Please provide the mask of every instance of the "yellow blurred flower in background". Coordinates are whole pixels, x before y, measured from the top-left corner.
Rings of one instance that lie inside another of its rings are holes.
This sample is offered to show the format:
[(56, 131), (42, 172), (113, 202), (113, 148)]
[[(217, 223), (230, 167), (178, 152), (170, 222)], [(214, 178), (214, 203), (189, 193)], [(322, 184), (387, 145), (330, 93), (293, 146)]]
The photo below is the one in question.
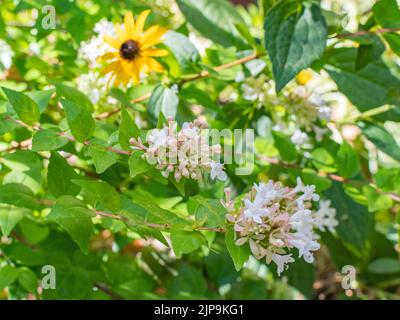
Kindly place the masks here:
[(296, 82), (300, 85), (304, 85), (306, 84), (313, 78), (312, 71), (308, 69), (304, 69), (306, 70), (302, 70), (296, 77)]

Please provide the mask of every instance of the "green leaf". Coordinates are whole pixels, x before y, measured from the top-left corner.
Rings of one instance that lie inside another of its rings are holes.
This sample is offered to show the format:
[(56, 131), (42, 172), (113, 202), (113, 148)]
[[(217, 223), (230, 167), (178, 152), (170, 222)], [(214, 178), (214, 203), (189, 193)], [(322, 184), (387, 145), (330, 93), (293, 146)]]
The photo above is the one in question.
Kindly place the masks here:
[(390, 258), (379, 258), (368, 265), (368, 271), (372, 273), (381, 274), (391, 274), (400, 273), (400, 261), (396, 259)]
[(334, 172), (337, 170), (334, 168), (335, 164), (335, 160), (334, 158), (329, 151), (325, 148), (316, 148), (311, 154), (313, 163), (315, 167), (321, 171), (328, 172)]
[(49, 102), (54, 91), (53, 89), (48, 89), (50, 90), (39, 91), (35, 91), (27, 92), (26, 94), (38, 105), (40, 112), (40, 113), (44, 112)]
[(26, 150), (17, 150), (16, 152), (12, 153), (5, 154), (2, 158), (2, 164), (12, 170), (4, 176), (3, 180), (3, 184), (8, 183), (16, 183), (23, 184), (36, 193), (41, 190), (41, 184), (42, 176), (41, 172), (42, 168), (42, 162), (36, 153)]
[(325, 58), (326, 64), (324, 67), (331, 77), (336, 83), (340, 92), (347, 96), (350, 101), (362, 112), (378, 107), (385, 104), (394, 104), (399, 102), (400, 94), (398, 90), (400, 84), (400, 80), (391, 73), (389, 69), (381, 59), (376, 58), (361, 69), (356, 70), (355, 65), (357, 54), (357, 49), (351, 48), (336, 48), (328, 53)]
[(35, 249), (19, 243), (14, 243), (4, 248), (5, 253), (9, 259), (18, 264), (28, 266), (39, 266), (45, 264), (45, 257), (43, 253), (40, 249)]
[(63, 100), (62, 104), (66, 114), (68, 125), (73, 135), (79, 142), (83, 142), (92, 136), (93, 132), (95, 128), (95, 122), (90, 113), (82, 104), (76, 104), (67, 100)]
[(387, 33), (383, 34), (383, 36), (384, 38), (390, 46), (393, 51), (399, 56), (400, 56), (400, 35), (396, 33)]
[(60, 155), (56, 152), (52, 152), (49, 162), (48, 168), (48, 172), (47, 177), (49, 190), (55, 197), (59, 197), (63, 195), (71, 195), (73, 196), (79, 194), (79, 187), (70, 182), (71, 180), (79, 177), (79, 176), (72, 167), (68, 164), (67, 160)]
[(296, 149), (294, 145), (287, 136), (280, 132), (274, 131), (272, 132), (275, 142), (275, 146), (278, 150), (281, 156), (282, 160), (289, 162), (293, 162), (297, 160), (297, 153)]
[(357, 51), (356, 66), (356, 70), (362, 69), (364, 67), (374, 59), (373, 54), (373, 49), (374, 51), (373, 45), (369, 44), (362, 44), (358, 47)]
[(80, 180), (72, 179), (71, 181), (75, 184), (81, 187), (91, 194), (93, 194), (96, 200), (95, 207), (97, 207), (97, 201), (103, 207), (112, 211), (118, 211), (120, 208), (120, 197), (118, 193), (114, 188), (114, 187), (107, 183), (103, 181), (84, 180)]
[(32, 142), (32, 151), (36, 152), (57, 150), (65, 145), (70, 141), (66, 137), (59, 135), (63, 132), (56, 128), (49, 128), (47, 129), (43, 129), (36, 132), (33, 137)]
[(122, 208), (121, 213), (126, 215), (128, 218), (134, 222), (139, 223), (147, 222), (159, 224), (185, 223), (186, 221), (173, 213), (158, 206), (156, 198), (150, 193), (143, 190), (137, 189), (129, 194), (133, 199), (130, 201), (126, 199), (122, 199)]
[(204, 236), (200, 232), (196, 231), (189, 231), (184, 229), (185, 227), (184, 225), (174, 224), (170, 230), (172, 246), (175, 254), (178, 258), (182, 256), (182, 254), (186, 254), (194, 251), (201, 247), (202, 245), (206, 244), (206, 240)]
[(5, 266), (0, 268), (0, 290), (1, 290), (10, 285), (17, 279), (19, 272), (16, 268), (12, 266), (7, 265)]
[(36, 244), (40, 242), (46, 238), (49, 234), (49, 229), (44, 225), (42, 225), (33, 220), (27, 218), (20, 221), (19, 226), (23, 236), (28, 242), (32, 244)]
[(234, 263), (236, 271), (240, 271), (244, 264), (248, 259), (250, 255), (250, 249), (247, 243), (241, 246), (237, 246), (235, 243), (236, 239), (236, 235), (235, 232), (231, 226), (227, 231), (225, 237), (225, 242), (229, 253)]
[(66, 195), (59, 198), (47, 218), (49, 221), (53, 221), (60, 225), (71, 237), (77, 244), (84, 253), (88, 253), (88, 246), (90, 237), (93, 232), (93, 225), (91, 219), (92, 212), (87, 208), (83, 202), (74, 197)]
[(132, 138), (138, 138), (140, 135), (140, 130), (137, 126), (134, 120), (130, 114), (125, 107), (121, 107), (121, 120), (119, 128), (119, 142), (122, 148), (128, 150), (130, 150), (130, 145), (129, 140)]
[(19, 117), (22, 121), (29, 125), (33, 125), (38, 122), (40, 117), (40, 113), (38, 105), (28, 96), (20, 92), (16, 91), (3, 87), (1, 87), (7, 97), (13, 108)]
[(359, 122), (359, 126), (361, 129), (363, 134), (380, 150), (389, 156), (398, 161), (400, 161), (400, 148), (391, 134), (382, 126), (367, 122)]
[(391, 192), (400, 193), (400, 169), (392, 168), (380, 168), (376, 174), (375, 173), (374, 179), (378, 188), (386, 192)]
[(37, 206), (37, 201), (33, 193), (29, 188), (24, 185), (16, 183), (8, 183), (0, 186), (0, 203), (3, 203), (13, 205), (17, 207), (22, 207), (31, 209), (35, 209)]
[(21, 267), (20, 269), (19, 267), (18, 283), (28, 292), (37, 295), (38, 284), (38, 280), (36, 274), (30, 269), (26, 267)]
[(205, 37), (211, 39), (212, 41), (225, 47), (233, 46), (237, 46), (241, 47), (246, 46), (235, 27), (235, 23), (244, 23), (243, 19), (235, 8), (226, 0), (177, 0), (178, 6), (186, 18), (189, 23)]
[(151, 121), (154, 125), (156, 124), (160, 113), (162, 113), (166, 118), (171, 117), (175, 118), (179, 102), (179, 98), (175, 89), (166, 87), (160, 84), (160, 85), (156, 86), (151, 95), (148, 105), (148, 109), (147, 109), (149, 117)]
[(276, 83), (276, 91), (278, 92), (302, 70), (309, 67), (314, 61), (322, 56), (326, 46), (327, 30), (326, 24), (318, 6), (305, 4), (302, 6), (298, 1), (281, 1), (269, 10), (265, 19), (265, 46), (268, 51), (273, 67), (273, 72)]
[(180, 33), (173, 31), (168, 31), (163, 38), (165, 38), (164, 42), (170, 49), (173, 53), (177, 60), (179, 65), (183, 72), (193, 71), (193, 66), (196, 62), (200, 60), (200, 56), (197, 50), (188, 38), (184, 35)]
[(337, 234), (346, 246), (356, 254), (361, 255), (366, 249), (366, 244), (373, 222), (372, 217), (365, 207), (357, 203), (353, 200), (344, 192), (342, 184), (338, 182), (332, 182), (332, 187), (324, 193), (331, 201), (332, 205), (336, 210), (336, 217), (339, 223), (336, 229)]
[(72, 87), (70, 87), (66, 85), (61, 84), (57, 84), (56, 86), (56, 90), (57, 94), (59, 97), (63, 97), (70, 102), (75, 105), (78, 105), (89, 113), (93, 112), (93, 106), (89, 98), (84, 94), (78, 90)]
[(365, 185), (362, 190), (367, 200), (368, 206), (369, 211), (373, 212), (374, 211), (384, 210), (389, 209), (393, 207), (393, 200), (387, 195), (379, 192), (371, 186), (369, 185)]
[(179, 299), (197, 298), (202, 297), (207, 291), (207, 282), (204, 278), (202, 272), (194, 267), (187, 263), (180, 263), (177, 269), (177, 275), (168, 283), (167, 287), (168, 297), (172, 299)]
[(341, 145), (337, 154), (336, 155), (336, 160), (339, 174), (346, 178), (350, 178), (356, 175), (360, 170), (360, 166), (357, 153), (353, 149), (345, 140)]
[(319, 193), (326, 190), (326, 189), (330, 188), (331, 184), (331, 180), (327, 177), (319, 175), (318, 174), (315, 170), (307, 168), (306, 168), (302, 170), (301, 176), (302, 180), (305, 185), (308, 185), (312, 184), (316, 186), (316, 190), (318, 194)]
[(190, 214), (195, 214), (196, 220), (199, 221), (205, 220), (205, 225), (209, 227), (222, 227), (224, 224), (226, 219), (225, 218), (226, 211), (218, 199), (208, 199), (198, 195), (196, 196), (190, 198), (187, 205), (188, 206), (188, 210)]
[(147, 172), (153, 169), (153, 166), (150, 165), (147, 161), (148, 160), (141, 158), (144, 153), (143, 151), (137, 150), (132, 153), (130, 157), (128, 162), (129, 166), (130, 175), (132, 178), (136, 177), (136, 176)]
[(281, 275), (288, 278), (288, 284), (289, 284), (297, 289), (302, 293), (309, 299), (311, 299), (313, 292), (313, 286), (315, 279), (315, 267), (311, 264), (306, 262), (302, 259), (297, 259), (294, 263), (290, 264), (290, 267)]
[(102, 173), (118, 161), (118, 154), (114, 152), (107, 150), (108, 146), (105, 142), (96, 139), (91, 141), (88, 147), (88, 152), (92, 158), (96, 169), (96, 172), (100, 174)]
[(4, 236), (8, 236), (14, 228), (24, 217), (30, 213), (30, 210), (29, 210), (25, 208), (19, 208), (11, 206), (6, 206), (0, 205), (0, 228)]
[(13, 117), (9, 114), (5, 113), (0, 115), (0, 135), (2, 135), (5, 133), (13, 131), (18, 125), (18, 124), (8, 118), (9, 117)]
[(375, 3), (373, 7), (373, 12), (375, 20), (384, 28), (400, 28), (400, 8), (397, 0), (380, 0)]

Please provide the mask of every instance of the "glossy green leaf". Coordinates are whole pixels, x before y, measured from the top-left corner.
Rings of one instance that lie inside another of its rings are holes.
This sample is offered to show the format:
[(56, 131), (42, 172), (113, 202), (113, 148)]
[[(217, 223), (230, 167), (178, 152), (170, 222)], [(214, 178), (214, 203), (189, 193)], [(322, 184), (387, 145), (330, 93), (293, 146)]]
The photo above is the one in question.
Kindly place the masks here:
[(297, 152), (295, 147), (293, 143), (291, 142), (289, 138), (282, 133), (281, 132), (273, 131), (273, 135), (275, 142), (275, 147), (278, 149), (281, 156), (282, 160), (289, 162), (292, 162), (297, 160)]
[(244, 43), (235, 27), (235, 23), (243, 23), (243, 19), (233, 6), (226, 0), (177, 0), (178, 6), (190, 24), (205, 37), (210, 39), (215, 42), (224, 46), (231, 46), (235, 45), (240, 46), (244, 46)]
[(236, 239), (235, 230), (234, 232), (233, 228), (229, 228), (226, 233), (225, 236), (225, 242), (229, 253), (234, 263), (235, 267), (237, 271), (241, 270), (244, 264), (248, 259), (250, 255), (250, 249), (247, 243), (241, 246), (237, 246), (235, 243)]
[(8, 265), (5, 266), (1, 267), (0, 268), (0, 289), (2, 289), (9, 286), (11, 284), (17, 279), (19, 273), (18, 269), (12, 266)]
[(82, 104), (78, 104), (71, 102), (67, 100), (63, 100), (62, 104), (65, 111), (69, 127), (73, 135), (79, 142), (83, 142), (92, 136), (95, 126), (95, 122), (90, 113)]
[(377, 148), (389, 156), (398, 161), (400, 161), (400, 146), (396, 142), (392, 135), (382, 126), (377, 125), (372, 123), (364, 122), (359, 124), (363, 134), (373, 143), (374, 143)]
[(86, 208), (85, 204), (81, 201), (74, 197), (66, 195), (59, 198), (47, 218), (49, 221), (53, 221), (60, 225), (71, 237), (77, 244), (84, 253), (88, 253), (89, 240), (93, 232), (93, 225), (91, 219), (92, 212)]
[(119, 142), (122, 148), (129, 150), (130, 144), (129, 142), (131, 138), (138, 138), (140, 135), (140, 131), (135, 122), (133, 118), (130, 114), (126, 108), (122, 107), (121, 110), (121, 120), (119, 128)]
[(6, 95), (13, 108), (18, 115), (20, 119), (24, 122), (29, 125), (33, 125), (38, 122), (40, 117), (40, 113), (38, 105), (28, 96), (20, 92), (10, 89), (3, 87), (1, 87), (3, 91)]
[(196, 231), (189, 231), (184, 229), (184, 226), (178, 224), (174, 224), (171, 228), (170, 232), (171, 234), (171, 239), (172, 245), (174, 252), (177, 257), (181, 257), (183, 254), (187, 254), (198, 249), (203, 245), (206, 244), (206, 240), (200, 232)]
[(118, 158), (118, 154), (107, 149), (109, 146), (105, 142), (96, 139), (91, 141), (88, 147), (88, 152), (92, 158), (96, 169), (97, 173), (101, 174), (111, 166), (117, 162)]
[(331, 188), (325, 192), (326, 197), (331, 200), (332, 205), (336, 210), (336, 217), (339, 223), (336, 229), (337, 234), (346, 246), (355, 253), (360, 255), (366, 251), (367, 241), (373, 222), (372, 217), (365, 207), (357, 203), (344, 192), (342, 184), (338, 182), (333, 182)]
[(327, 29), (325, 21), (318, 6), (306, 4), (302, 5), (296, 1), (281, 1), (269, 10), (265, 18), (265, 45), (273, 65), (273, 72), (276, 83), (277, 93), (292, 79), (302, 70), (309, 67), (315, 60), (321, 57), (325, 49), (327, 34)]
[(48, 172), (47, 176), (48, 182), (48, 186), (50, 191), (55, 197), (59, 197), (63, 195), (77, 195), (79, 192), (79, 187), (73, 184), (71, 180), (80, 177), (75, 171), (68, 163), (66, 159), (56, 152), (52, 152), (51, 155), (48, 167)]
[(57, 128), (47, 128), (49, 129), (44, 129), (36, 132), (33, 137), (32, 142), (32, 151), (36, 152), (45, 151), (49, 151), (56, 150), (66, 145), (69, 141), (67, 137), (60, 135), (63, 133)]
[(0, 205), (0, 227), (1, 231), (4, 236), (8, 236), (17, 224), (26, 216), (30, 213), (30, 210), (25, 208), (20, 208), (12, 206), (8, 206)]
[(346, 178), (350, 178), (356, 175), (360, 170), (360, 166), (357, 154), (355, 150), (345, 141), (341, 145), (339, 150), (336, 156), (336, 160), (339, 174)]
[(173, 88), (169, 88), (162, 85), (158, 85), (153, 91), (150, 98), (147, 109), (150, 120), (156, 125), (160, 113), (162, 113), (165, 118), (171, 117), (175, 118), (179, 102), (179, 98), (177, 94), (177, 90)]
[(198, 195), (190, 198), (188, 204), (188, 210), (191, 214), (195, 214), (196, 220), (199, 221), (205, 221), (205, 225), (209, 227), (222, 227), (225, 221), (226, 209), (222, 205), (220, 201), (216, 199), (208, 199)]
[(0, 186), (0, 203), (8, 204), (13, 205), (18, 207), (22, 207), (32, 209), (36, 209), (38, 202), (35, 197), (33, 193), (29, 188), (24, 185), (15, 183), (10, 183), (6, 184)]
[(120, 197), (118, 193), (114, 188), (114, 187), (107, 183), (103, 181), (86, 180), (82, 180), (72, 179), (71, 181), (75, 184), (83, 188), (88, 192), (93, 194), (96, 200), (95, 207), (99, 202), (100, 206), (112, 211), (112, 212), (120, 210)]

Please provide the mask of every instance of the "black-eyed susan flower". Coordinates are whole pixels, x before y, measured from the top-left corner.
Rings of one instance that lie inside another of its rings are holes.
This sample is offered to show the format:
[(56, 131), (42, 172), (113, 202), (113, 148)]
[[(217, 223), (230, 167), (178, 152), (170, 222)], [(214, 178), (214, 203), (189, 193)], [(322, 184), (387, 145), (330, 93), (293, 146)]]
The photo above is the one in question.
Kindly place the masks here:
[(156, 25), (152, 26), (144, 31), (144, 27), (145, 21), (151, 10), (142, 11), (135, 22), (132, 13), (128, 12), (125, 16), (124, 21), (124, 30), (117, 24), (115, 27), (116, 39), (104, 34), (104, 40), (113, 48), (117, 50), (100, 56), (100, 60), (108, 62), (108, 65), (101, 71), (105, 74), (112, 73), (111, 79), (116, 87), (121, 84), (127, 85), (132, 80), (137, 85), (140, 81), (140, 73), (159, 72), (163, 72), (163, 66), (153, 57), (161, 57), (168, 54), (167, 50), (153, 47), (162, 41), (161, 37), (166, 33), (167, 29)]

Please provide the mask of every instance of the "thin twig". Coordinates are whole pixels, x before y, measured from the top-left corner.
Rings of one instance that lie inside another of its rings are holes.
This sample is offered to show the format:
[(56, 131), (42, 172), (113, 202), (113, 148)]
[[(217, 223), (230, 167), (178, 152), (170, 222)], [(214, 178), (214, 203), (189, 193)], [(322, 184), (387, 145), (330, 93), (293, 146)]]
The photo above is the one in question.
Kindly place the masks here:
[[(214, 72), (219, 72), (224, 70), (250, 61), (262, 56), (264, 54), (258, 54), (254, 53), (245, 57), (213, 68)], [(185, 79), (181, 79), (180, 86), (188, 82), (194, 81), (199, 79), (206, 78), (212, 74), (208, 71), (204, 70), (200, 72)], [(96, 116), (96, 119), (99, 120), (107, 118), (119, 112), (121, 108), (116, 108), (110, 111), (102, 113)], [(148, 93), (138, 98), (134, 99), (130, 101), (132, 104), (141, 102), (146, 100), (151, 97), (151, 93)]]
[(112, 291), (109, 287), (104, 284), (100, 283), (95, 283), (94, 286), (95, 287), (101, 291), (105, 293), (110, 296), (113, 300), (123, 300), (123, 298), (119, 295)]
[(396, 32), (400, 32), (400, 28), (383, 28), (372, 31), (360, 31), (352, 33), (346, 33), (338, 34), (330, 38), (345, 38), (361, 36), (368, 35), (372, 35), (386, 33)]

